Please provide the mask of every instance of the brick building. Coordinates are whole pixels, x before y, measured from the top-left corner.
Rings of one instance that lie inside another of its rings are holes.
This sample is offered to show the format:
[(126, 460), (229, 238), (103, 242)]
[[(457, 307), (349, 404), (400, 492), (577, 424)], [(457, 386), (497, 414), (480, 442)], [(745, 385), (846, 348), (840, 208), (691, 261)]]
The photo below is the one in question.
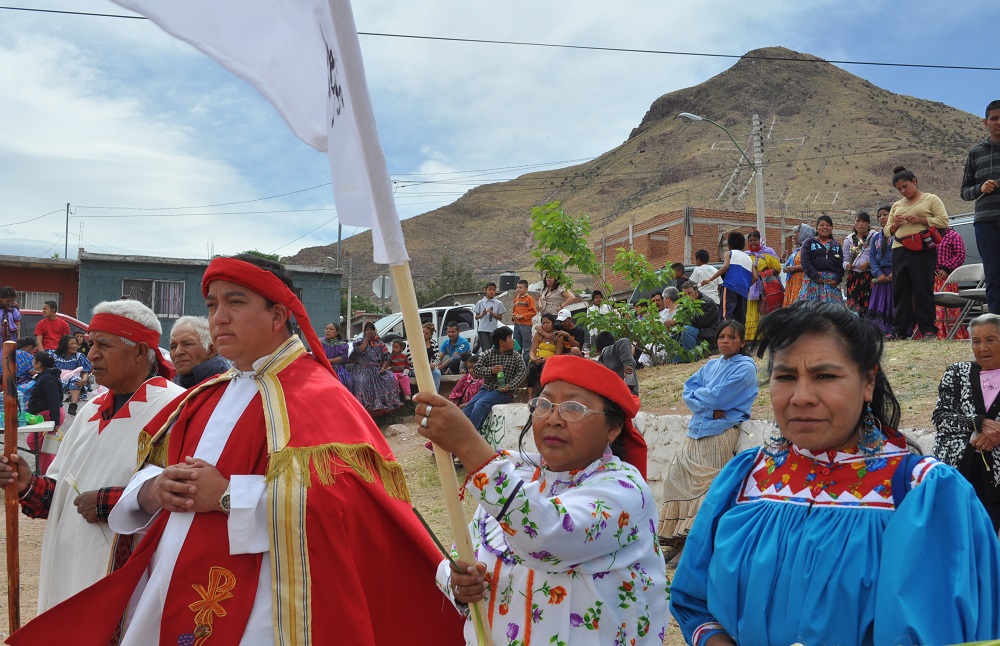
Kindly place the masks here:
[[(726, 234), (735, 229), (745, 234), (756, 228), (756, 213), (726, 211), (689, 207), (661, 214), (646, 221), (593, 241), (592, 246), (598, 259), (608, 267), (612, 265), (618, 248), (630, 248), (643, 254), (657, 270), (674, 262), (692, 265), (695, 250), (705, 249), (710, 253), (711, 262), (719, 262), (725, 250)], [(766, 216), (765, 242), (776, 250), (782, 259), (791, 247), (791, 228), (802, 220), (777, 216)], [(607, 276), (616, 292), (630, 287), (623, 278), (611, 275)], [(688, 244), (685, 239), (685, 221), (689, 221), (691, 237)], [(842, 239), (849, 232), (835, 229), (835, 235)]]

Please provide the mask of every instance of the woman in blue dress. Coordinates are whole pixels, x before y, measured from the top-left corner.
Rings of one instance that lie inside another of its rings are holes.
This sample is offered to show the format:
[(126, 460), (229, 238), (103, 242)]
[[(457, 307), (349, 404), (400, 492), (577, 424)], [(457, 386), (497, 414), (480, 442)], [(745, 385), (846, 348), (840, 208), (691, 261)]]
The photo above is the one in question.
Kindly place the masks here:
[(769, 351), (769, 389), (777, 430), (766, 446), (738, 454), (716, 478), (693, 525), (672, 586), (671, 610), (689, 643), (697, 645), (753, 644), (952, 644), (1000, 637), (1000, 545), (988, 516), (967, 481), (957, 471), (935, 459), (911, 454), (904, 438), (895, 430), (901, 409), (880, 366), (883, 339), (867, 322), (836, 303), (800, 302), (767, 316), (762, 322), (760, 356)]
[(63, 392), (70, 395), (70, 404), (67, 410), (67, 415), (74, 416), (77, 411), (78, 403), (81, 398), (81, 391), (87, 385), (89, 376), (92, 371), (92, 366), (85, 354), (79, 353), (76, 339), (71, 335), (66, 335), (61, 338), (57, 347), (52, 353), (54, 360), (55, 368), (62, 371)]

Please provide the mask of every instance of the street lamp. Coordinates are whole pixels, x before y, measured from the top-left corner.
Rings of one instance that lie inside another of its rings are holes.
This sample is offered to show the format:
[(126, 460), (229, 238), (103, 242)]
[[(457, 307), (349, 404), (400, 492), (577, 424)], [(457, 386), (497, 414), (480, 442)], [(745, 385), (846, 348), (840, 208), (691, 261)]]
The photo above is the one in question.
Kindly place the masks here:
[(677, 118), (687, 123), (703, 121), (710, 123), (724, 131), (753, 170), (756, 178), (756, 196), (757, 228), (761, 235), (761, 244), (765, 244), (765, 228), (763, 194), (762, 157), (761, 136), (761, 129), (758, 114), (753, 114), (753, 129), (755, 161), (751, 161), (745, 152), (727, 128), (713, 120), (690, 113), (682, 112)]

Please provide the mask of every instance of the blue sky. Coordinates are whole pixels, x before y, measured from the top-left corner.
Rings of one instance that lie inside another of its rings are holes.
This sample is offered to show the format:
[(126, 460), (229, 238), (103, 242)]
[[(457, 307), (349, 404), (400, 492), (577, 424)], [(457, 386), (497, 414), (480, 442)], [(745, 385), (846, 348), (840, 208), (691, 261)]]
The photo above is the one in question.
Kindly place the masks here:
[[(65, 243), (65, 205), (70, 202), (69, 255), (75, 257), (78, 245), (95, 252), (190, 257), (255, 249), (283, 255), (337, 240), (337, 226), (326, 159), (295, 138), (270, 106), (243, 82), (147, 21), (0, 10), (0, 254), (62, 256)], [(572, 50), (361, 36), (368, 81), (400, 213), (407, 218), (451, 202), (478, 183), (495, 181), (596, 156), (623, 142), (657, 96), (704, 81), (731, 66), (736, 59)], [(999, 60), (988, 31), (974, 28), (995, 20), (985, 3), (781, 1), (692, 3), (620, 1), (614, 4), (585, 0), (478, 2), (356, 0), (353, 11), (359, 31), (741, 55), (754, 48), (778, 45), (824, 58), (946, 65), (997, 66)], [(843, 65), (845, 69), (891, 91), (944, 103), (980, 116), (985, 104), (1000, 96), (1000, 72)], [(107, 0), (7, 0), (10, 6), (120, 14), (128, 13)]]

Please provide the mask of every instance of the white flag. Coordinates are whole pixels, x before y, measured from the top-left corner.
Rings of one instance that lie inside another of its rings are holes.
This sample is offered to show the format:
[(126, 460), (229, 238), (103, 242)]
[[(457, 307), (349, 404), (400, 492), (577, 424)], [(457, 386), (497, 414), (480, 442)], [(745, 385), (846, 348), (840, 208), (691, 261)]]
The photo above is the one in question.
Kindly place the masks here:
[(113, 0), (119, 4), (145, 16), (170, 33), (194, 46), (252, 84), (272, 103), (300, 139), (317, 150), (327, 152), (333, 180), (335, 202), (341, 224), (373, 228), (374, 262), (398, 265), (408, 260), (365, 78), (358, 37), (349, 0)]

